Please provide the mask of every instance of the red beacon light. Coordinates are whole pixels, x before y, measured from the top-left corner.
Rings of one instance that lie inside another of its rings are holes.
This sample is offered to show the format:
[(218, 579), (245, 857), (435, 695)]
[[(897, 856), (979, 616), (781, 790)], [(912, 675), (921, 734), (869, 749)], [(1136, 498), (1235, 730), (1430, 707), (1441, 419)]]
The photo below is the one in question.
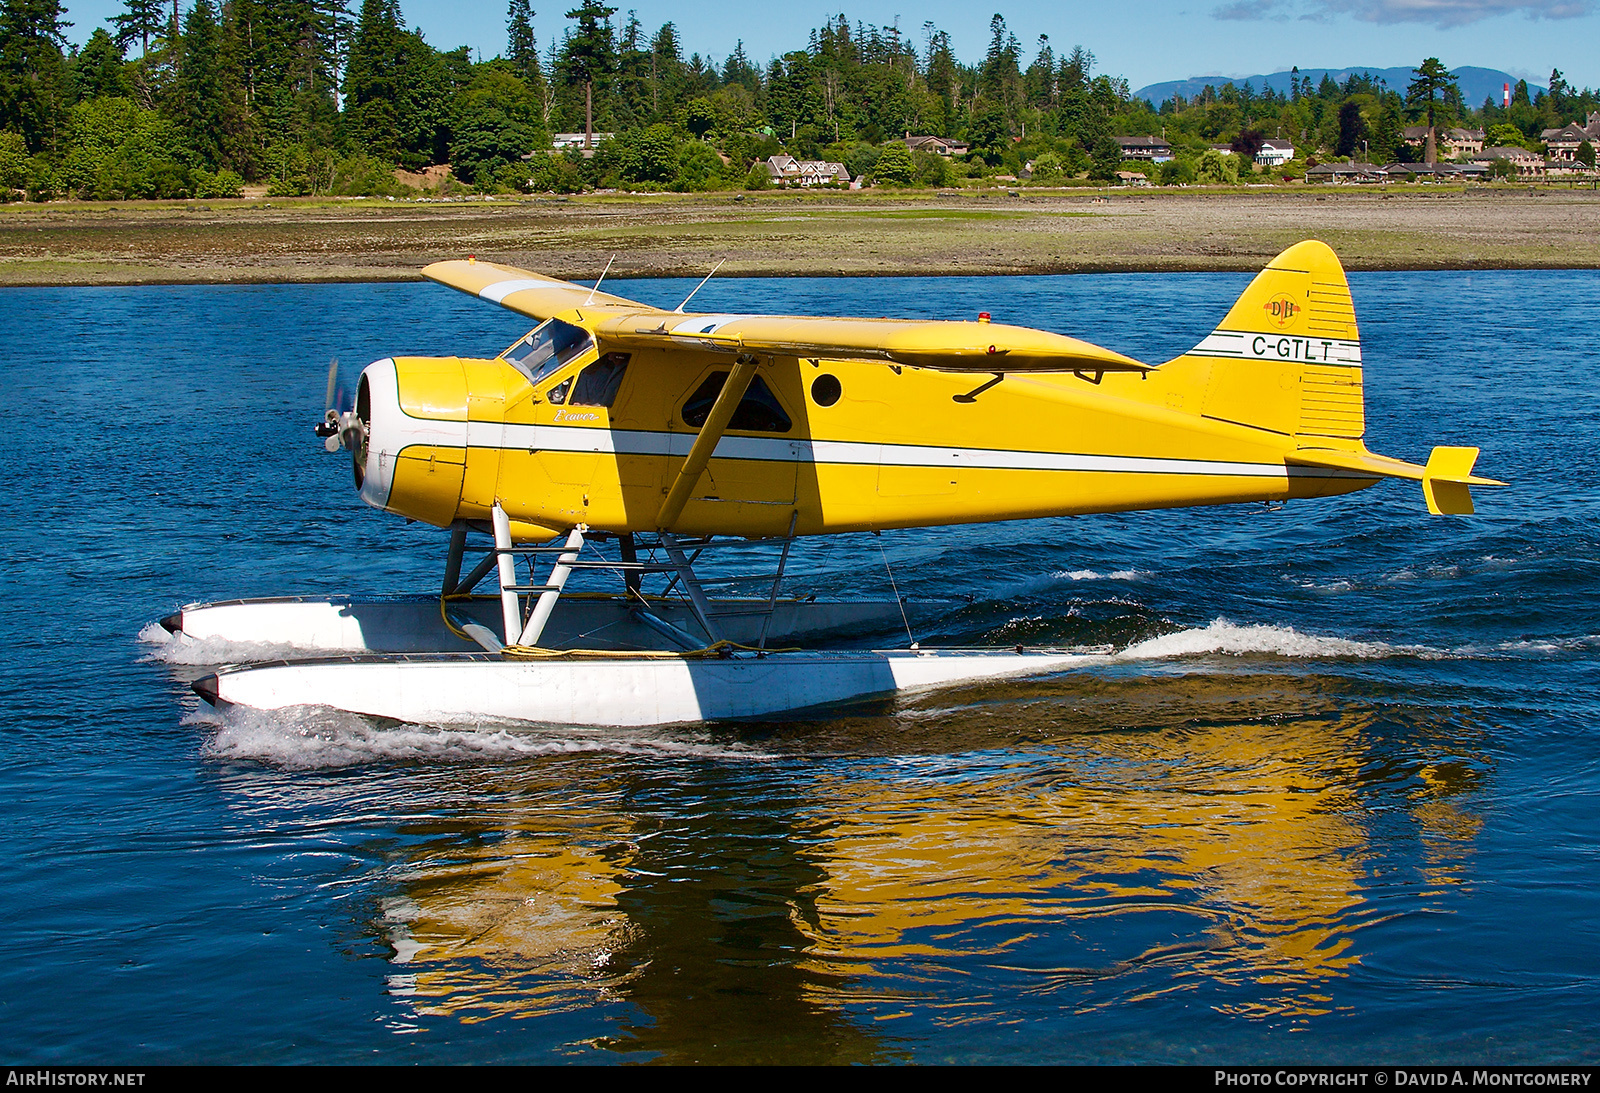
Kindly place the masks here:
[(988, 311), (979, 312), (978, 319), (979, 323), (987, 323), (991, 322), (991, 315)]

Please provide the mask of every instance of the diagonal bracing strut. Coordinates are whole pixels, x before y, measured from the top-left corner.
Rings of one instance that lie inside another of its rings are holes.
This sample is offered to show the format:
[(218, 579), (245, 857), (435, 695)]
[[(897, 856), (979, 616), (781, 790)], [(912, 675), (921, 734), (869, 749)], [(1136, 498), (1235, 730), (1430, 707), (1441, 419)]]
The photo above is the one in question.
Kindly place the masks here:
[(695, 440), (663, 504), (656, 521), (657, 529), (668, 532), (678, 519), (705, 470), (714, 451), (757, 371), (758, 361), (752, 354), (741, 354), (736, 361)]

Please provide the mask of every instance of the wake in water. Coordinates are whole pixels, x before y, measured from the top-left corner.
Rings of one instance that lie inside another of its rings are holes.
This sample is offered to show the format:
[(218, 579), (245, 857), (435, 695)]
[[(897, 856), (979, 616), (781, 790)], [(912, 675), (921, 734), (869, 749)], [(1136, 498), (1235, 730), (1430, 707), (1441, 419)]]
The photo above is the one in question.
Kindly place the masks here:
[(1422, 646), (1405, 646), (1301, 633), (1291, 627), (1254, 624), (1237, 624), (1220, 617), (1204, 627), (1187, 629), (1140, 641), (1122, 650), (1117, 656), (1129, 660), (1170, 658), (1214, 654), (1243, 655), (1267, 655), (1295, 658), (1344, 658), (1377, 659), (1398, 656), (1411, 656), (1441, 660), (1451, 654)]
[(204, 706), (184, 719), (184, 723), (209, 727), (214, 733), (204, 750), (210, 756), (223, 759), (246, 759), (294, 770), (336, 769), (365, 763), (416, 760), (522, 760), (552, 755), (604, 752), (614, 754), (670, 757), (772, 759), (766, 752), (734, 743), (720, 743), (692, 733), (673, 734), (670, 730), (583, 729), (494, 726), (444, 728), (413, 724), (386, 724), (355, 714), (322, 707), (293, 707), (271, 711), (232, 706), (221, 712)]
[(158, 623), (149, 623), (139, 631), (138, 640), (148, 646), (150, 658), (175, 666), (210, 666), (303, 658), (316, 653), (292, 645), (277, 643), (234, 642), (215, 638), (198, 639), (181, 638), (168, 632)]
[(1116, 656), (1124, 660), (1161, 659), (1222, 654), (1237, 656), (1261, 655), (1301, 659), (1377, 659), (1408, 657), (1430, 660), (1480, 660), (1539, 659), (1585, 653), (1600, 646), (1600, 634), (1556, 639), (1524, 639), (1446, 649), (1417, 644), (1399, 644), (1308, 634), (1289, 627), (1258, 624), (1238, 624), (1220, 617), (1204, 627), (1191, 628), (1139, 641), (1121, 650)]
[(1148, 578), (1151, 574), (1146, 571), (1131, 569), (1116, 570), (1106, 573), (1086, 569), (1067, 571), (1057, 571), (1050, 575), (1053, 580), (1090, 581), (1104, 580), (1115, 581), (1134, 581)]

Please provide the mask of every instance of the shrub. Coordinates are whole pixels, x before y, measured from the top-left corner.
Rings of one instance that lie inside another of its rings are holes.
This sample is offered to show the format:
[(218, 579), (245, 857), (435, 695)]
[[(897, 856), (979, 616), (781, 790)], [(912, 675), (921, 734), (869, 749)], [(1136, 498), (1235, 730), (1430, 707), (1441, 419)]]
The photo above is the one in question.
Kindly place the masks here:
[(1239, 166), (1236, 156), (1222, 154), (1214, 149), (1209, 149), (1201, 155), (1195, 171), (1196, 180), (1202, 184), (1237, 184)]
[(531, 192), (565, 194), (581, 192), (584, 181), (580, 173), (567, 157), (556, 155), (537, 155), (532, 162), (529, 185)]
[(28, 182), (28, 156), (25, 139), (20, 133), (0, 131), (0, 199), (10, 200), (10, 191), (26, 189)]
[(192, 196), (199, 198), (232, 198), (241, 196), (244, 183), (243, 177), (228, 169), (222, 169), (214, 174), (203, 169), (196, 169), (192, 174)]
[(1063, 177), (1065, 172), (1060, 156), (1053, 152), (1045, 152), (1034, 161), (1033, 174), (1033, 179), (1042, 182), (1058, 181)]
[(764, 163), (757, 161), (747, 173), (744, 183), (744, 189), (752, 191), (768, 190), (773, 184), (773, 180)]
[(682, 192), (696, 192), (717, 188), (723, 164), (717, 153), (710, 145), (698, 140), (684, 142), (677, 152), (677, 171), (673, 183), (673, 189)]
[(930, 152), (918, 151), (912, 153), (917, 185), (932, 187), (947, 187), (954, 184), (954, 173), (949, 158)]
[(874, 183), (901, 186), (909, 185), (915, 180), (915, 167), (910, 150), (904, 143), (894, 142), (884, 147), (873, 169)]

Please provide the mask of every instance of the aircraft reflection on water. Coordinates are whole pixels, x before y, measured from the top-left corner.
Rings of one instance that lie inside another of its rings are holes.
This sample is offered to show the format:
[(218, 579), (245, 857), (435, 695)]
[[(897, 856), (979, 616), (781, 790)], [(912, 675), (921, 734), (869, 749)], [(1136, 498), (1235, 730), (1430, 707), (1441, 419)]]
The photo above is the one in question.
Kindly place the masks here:
[[(1480, 821), (1457, 800), (1485, 766), (1460, 728), (1440, 736), (1438, 712), (1361, 700), (1337, 679), (1189, 675), (1181, 679), (1061, 680), (1010, 688), (992, 711), (966, 700), (946, 711), (934, 697), (896, 712), (934, 746), (956, 734), (1008, 733), (1012, 740), (988, 750), (862, 761), (859, 735), (848, 765), (812, 754), (736, 764), (642, 764), (591, 752), (493, 773), (455, 798), (467, 810), (399, 866), (403, 879), (381, 926), (396, 955), (391, 987), (417, 1015), (475, 1021), (616, 1005), (610, 1049), (672, 1059), (866, 1061), (897, 1057), (895, 1016), (940, 1024), (1016, 1019), (1030, 1007), (1095, 1009), (1185, 991), (1218, 1013), (1305, 1023), (1341, 1009), (1336, 983), (1361, 961), (1360, 932), (1393, 919), (1398, 903), (1418, 912), (1460, 875)], [(1379, 860), (1395, 823), (1409, 823), (1424, 849), (1415, 871)], [(995, 981), (1008, 983), (1004, 1016), (991, 1011)], [(870, 717), (834, 731), (871, 734)], [(1112, 711), (1122, 727), (1107, 730), (1099, 714)]]

